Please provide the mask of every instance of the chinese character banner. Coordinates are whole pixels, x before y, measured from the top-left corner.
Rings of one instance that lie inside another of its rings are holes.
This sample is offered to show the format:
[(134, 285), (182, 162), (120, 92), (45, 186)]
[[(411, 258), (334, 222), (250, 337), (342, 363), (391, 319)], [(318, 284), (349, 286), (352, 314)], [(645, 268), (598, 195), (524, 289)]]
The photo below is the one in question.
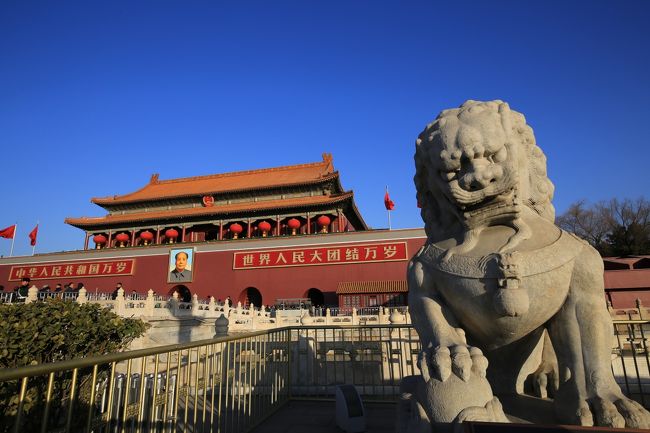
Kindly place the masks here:
[(18, 281), (25, 277), (28, 277), (33, 280), (58, 278), (61, 277), (89, 277), (108, 276), (131, 275), (134, 269), (134, 259), (128, 259), (125, 260), (89, 262), (35, 265), (23, 266), (12, 266), (9, 281)]
[(274, 267), (307, 266), (344, 264), (393, 261), (402, 261), (408, 259), (407, 247), (406, 242), (392, 242), (390, 243), (321, 247), (315, 248), (305, 248), (240, 252), (234, 253), (233, 262), (233, 269), (244, 269)]

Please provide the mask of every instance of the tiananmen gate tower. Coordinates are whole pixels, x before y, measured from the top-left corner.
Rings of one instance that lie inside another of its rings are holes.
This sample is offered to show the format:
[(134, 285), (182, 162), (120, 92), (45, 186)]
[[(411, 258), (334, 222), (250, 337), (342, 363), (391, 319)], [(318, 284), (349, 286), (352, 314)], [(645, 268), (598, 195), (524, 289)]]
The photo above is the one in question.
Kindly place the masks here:
[[(406, 303), (406, 263), (425, 241), (424, 229), (388, 230), (370, 230), (355, 204), (353, 192), (344, 190), (330, 154), (323, 154), (322, 161), (312, 163), (177, 179), (163, 180), (156, 174), (141, 188), (128, 194), (97, 198), (90, 200), (108, 212), (104, 217), (68, 217), (64, 222), (85, 231), (84, 250), (3, 259), (0, 263), (0, 283), (11, 289), (23, 277), (29, 277), (37, 287), (69, 282), (83, 282), (88, 292), (110, 292), (119, 281), (127, 290), (142, 293), (152, 289), (159, 294), (170, 294), (176, 291), (186, 298), (196, 293), (199, 297), (231, 298), (235, 302), (271, 305), (286, 299), (308, 298), (316, 305), (339, 305), (344, 308), (386, 305), (402, 305)], [(187, 268), (179, 275), (177, 261), (179, 256), (187, 260)]]

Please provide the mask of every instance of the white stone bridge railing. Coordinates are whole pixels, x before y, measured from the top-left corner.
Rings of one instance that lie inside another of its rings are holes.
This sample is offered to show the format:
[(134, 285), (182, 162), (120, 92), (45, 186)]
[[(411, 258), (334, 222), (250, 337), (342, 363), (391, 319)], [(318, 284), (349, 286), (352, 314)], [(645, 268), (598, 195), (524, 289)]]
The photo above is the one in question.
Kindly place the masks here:
[[(301, 325), (327, 326), (332, 325), (346, 326), (384, 324), (411, 324), (407, 306), (389, 309), (382, 307), (358, 310), (354, 308), (346, 311), (328, 308), (320, 311), (318, 316), (312, 316), (309, 310), (272, 310), (262, 305), (260, 309), (251, 305), (247, 308), (238, 303), (236, 307), (229, 305), (228, 301), (222, 304), (215, 302), (214, 297), (200, 301), (195, 293), (191, 302), (182, 302), (176, 292), (170, 298), (157, 295), (150, 289), (146, 295), (134, 293), (125, 297), (124, 289), (119, 289), (115, 297), (108, 293), (89, 293), (83, 288), (74, 293), (64, 292), (59, 293), (39, 292), (36, 286), (32, 286), (24, 302), (29, 303), (56, 297), (81, 304), (88, 303), (96, 303), (110, 309), (119, 316), (140, 318), (147, 321), (168, 319), (175, 320), (191, 319), (208, 320), (215, 320), (223, 316), (228, 322), (220, 322), (226, 326), (229, 332), (246, 332)], [(16, 297), (4, 297), (0, 302), (16, 302)]]

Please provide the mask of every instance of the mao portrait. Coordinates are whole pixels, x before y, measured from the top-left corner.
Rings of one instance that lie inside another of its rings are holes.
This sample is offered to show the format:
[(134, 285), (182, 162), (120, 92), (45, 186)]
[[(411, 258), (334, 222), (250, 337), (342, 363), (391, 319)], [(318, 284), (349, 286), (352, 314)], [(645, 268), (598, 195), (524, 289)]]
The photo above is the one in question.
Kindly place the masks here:
[(183, 283), (192, 282), (193, 274), (192, 276), (193, 266), (193, 249), (189, 248), (185, 248), (183, 249), (174, 249), (170, 250), (169, 259), (169, 266), (168, 283)]

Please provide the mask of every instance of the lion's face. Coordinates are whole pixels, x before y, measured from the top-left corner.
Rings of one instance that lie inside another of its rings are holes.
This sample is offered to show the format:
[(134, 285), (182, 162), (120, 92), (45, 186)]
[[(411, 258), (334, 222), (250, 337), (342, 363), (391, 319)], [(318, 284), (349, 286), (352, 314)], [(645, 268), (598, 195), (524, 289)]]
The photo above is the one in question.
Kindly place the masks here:
[(434, 147), (429, 154), (438, 176), (432, 176), (438, 188), (452, 205), (462, 213), (465, 220), (469, 223), (473, 220), (479, 220), (483, 225), (490, 220), (512, 214), (514, 203), (514, 194), (517, 176), (516, 149), (508, 143), (507, 137), (501, 125), (498, 113), (476, 108), (465, 111), (462, 115), (440, 119), (439, 129), (432, 134), (431, 142)]
[(510, 221), (519, 217), (524, 208), (528, 208), (550, 221), (554, 221), (554, 210), (550, 202), (553, 192), (553, 186), (546, 176), (545, 156), (536, 145), (532, 129), (526, 124), (524, 116), (512, 110), (503, 101), (467, 101), (460, 108), (443, 111), (420, 135), (416, 143), (416, 170), (415, 181), (427, 233), (432, 238), (443, 238), (448, 230), (455, 230), (459, 222), (463, 230), (471, 230), (478, 227), (499, 224), (510, 225)]

